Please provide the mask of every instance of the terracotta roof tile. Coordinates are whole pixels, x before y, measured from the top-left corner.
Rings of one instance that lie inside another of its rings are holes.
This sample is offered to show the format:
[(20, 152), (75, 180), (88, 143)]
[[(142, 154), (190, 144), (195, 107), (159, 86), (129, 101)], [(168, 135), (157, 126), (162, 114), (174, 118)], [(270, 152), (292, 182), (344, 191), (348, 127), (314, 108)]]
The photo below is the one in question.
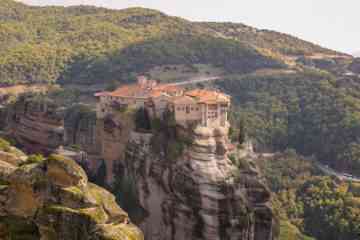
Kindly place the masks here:
[(177, 97), (173, 97), (169, 100), (174, 104), (196, 104), (196, 101), (192, 98), (188, 96), (175, 96)]
[(163, 84), (151, 87), (145, 87), (142, 85), (136, 84), (133, 84), (129, 85), (125, 85), (116, 89), (115, 91), (111, 92), (103, 92), (97, 93), (94, 95), (98, 97), (103, 96), (124, 97), (135, 97), (144, 98), (152, 96), (160, 96), (161, 93), (174, 93), (180, 90), (180, 88), (176, 86), (169, 84)]
[(162, 91), (156, 90), (152, 90), (149, 95), (149, 96), (154, 98), (159, 97), (164, 95), (166, 94)]
[(94, 94), (95, 98), (96, 97), (106, 96), (110, 93), (106, 91), (102, 92), (99, 92)]
[(198, 102), (203, 103), (226, 103), (230, 102), (230, 98), (229, 96), (222, 93), (216, 91), (204, 90), (198, 89), (194, 89), (196, 90), (192, 90), (185, 93), (185, 95), (195, 98)]
[(110, 93), (110, 96), (119, 97), (147, 97), (148, 93), (147, 89), (142, 88), (140, 85), (136, 84), (131, 84), (133, 85), (126, 85), (121, 87)]
[(155, 90), (157, 90), (167, 92), (176, 92), (182, 89), (174, 85), (168, 84), (162, 84), (160, 85), (159, 85), (153, 88)]
[[(130, 98), (148, 98), (152, 97), (154, 98), (159, 97), (163, 95), (171, 95), (176, 92), (183, 89), (171, 84), (163, 84), (151, 87), (145, 87), (140, 84), (132, 84), (130, 85), (125, 85), (119, 88), (112, 92), (100, 92), (95, 94), (96, 97), (105, 96), (121, 97)], [(204, 103), (208, 104), (225, 103), (230, 103), (230, 96), (216, 91), (204, 90), (199, 89), (195, 89), (187, 92), (182, 96), (172, 97), (170, 101), (173, 103), (182, 104), (187, 104)]]

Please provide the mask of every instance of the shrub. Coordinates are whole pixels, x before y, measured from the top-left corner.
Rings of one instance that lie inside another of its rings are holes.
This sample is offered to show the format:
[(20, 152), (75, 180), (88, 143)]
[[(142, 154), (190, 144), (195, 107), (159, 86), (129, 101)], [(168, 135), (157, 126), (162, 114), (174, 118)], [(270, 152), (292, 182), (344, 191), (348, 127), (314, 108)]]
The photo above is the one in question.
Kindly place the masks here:
[(230, 154), (229, 156), (228, 154), (228, 157), (233, 164), (236, 164), (237, 162), (236, 156), (234, 154)]
[(151, 124), (151, 128), (153, 131), (154, 132), (159, 132), (161, 130), (162, 124), (161, 120), (158, 118), (154, 118), (156, 119), (152, 119)]
[(239, 158), (237, 162), (237, 166), (239, 169), (243, 169), (246, 170), (250, 169), (251, 165), (247, 160), (243, 158)]
[(183, 143), (179, 141), (173, 140), (174, 141), (170, 141), (167, 146), (167, 152), (166, 150), (167, 157), (168, 159), (173, 160), (177, 159), (182, 153), (184, 149), (184, 145)]
[(81, 146), (77, 144), (72, 144), (70, 147), (75, 150), (78, 151), (82, 150), (81, 149)]
[(0, 150), (3, 151), (8, 152), (12, 149), (9, 147), (11, 147), (10, 143), (7, 141), (1, 138), (0, 139)]
[(151, 126), (150, 118), (147, 110), (143, 108), (139, 108), (135, 114), (135, 119), (136, 129), (139, 130), (150, 130)]
[(27, 164), (38, 163), (42, 162), (46, 159), (45, 158), (43, 155), (39, 154), (33, 154), (31, 155), (27, 158), (26, 164), (27, 162)]

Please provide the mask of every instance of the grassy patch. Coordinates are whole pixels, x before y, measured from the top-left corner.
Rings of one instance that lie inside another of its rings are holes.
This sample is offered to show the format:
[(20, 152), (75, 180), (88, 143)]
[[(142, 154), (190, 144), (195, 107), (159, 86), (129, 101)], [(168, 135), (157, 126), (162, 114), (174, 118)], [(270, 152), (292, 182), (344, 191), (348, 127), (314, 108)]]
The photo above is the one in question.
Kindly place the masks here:
[(279, 240), (315, 240), (315, 239), (302, 234), (296, 227), (289, 222), (287, 221), (281, 221), (280, 224), (280, 233)]
[(11, 151), (11, 146), (9, 142), (1, 138), (0, 139), (0, 151), (9, 152)]
[(6, 229), (6, 234), (5, 232), (6, 238), (4, 239), (9, 240), (38, 240), (40, 239), (40, 235), (37, 226), (31, 221), (29, 221), (23, 218), (12, 216), (8, 216), (4, 217), (0, 217), (0, 223), (4, 225)]

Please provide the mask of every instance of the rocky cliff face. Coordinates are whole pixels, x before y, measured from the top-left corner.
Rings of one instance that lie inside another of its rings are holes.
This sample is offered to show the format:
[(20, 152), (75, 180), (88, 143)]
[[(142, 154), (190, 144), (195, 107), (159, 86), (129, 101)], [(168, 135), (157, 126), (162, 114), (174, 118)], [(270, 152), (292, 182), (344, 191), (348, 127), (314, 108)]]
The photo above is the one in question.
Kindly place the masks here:
[(88, 107), (80, 104), (71, 107), (66, 110), (64, 116), (64, 145), (77, 145), (81, 147), (85, 151), (89, 154), (94, 155), (101, 153), (101, 145), (99, 142), (99, 137), (101, 134), (99, 133), (97, 125), (96, 112)]
[[(146, 218), (141, 227), (148, 240), (218, 239), (245, 240), (270, 240), (276, 238), (276, 226), (270, 203), (270, 194), (266, 187), (263, 183), (255, 166), (252, 162), (252, 153), (246, 150), (239, 152), (230, 153), (226, 128), (218, 129), (196, 128), (194, 132), (194, 140), (177, 159), (171, 159), (165, 151), (155, 152), (151, 150), (154, 138), (151, 134), (131, 133), (124, 165), (129, 178), (135, 181), (140, 204), (148, 213)], [(237, 167), (228, 158), (229, 153), (241, 160), (242, 164)]]
[(22, 148), (28, 152), (39, 153), (39, 152), (47, 154), (53, 152), (60, 146), (75, 147), (74, 150), (80, 149), (86, 153), (86, 165), (91, 172), (95, 173), (102, 161), (102, 145), (101, 138), (103, 130), (99, 121), (97, 121), (95, 111), (84, 105), (79, 104), (66, 108), (54, 102), (45, 95), (35, 94), (20, 95), (14, 103), (0, 107), (0, 128), (5, 133), (15, 139)]
[(37, 239), (45, 240), (50, 239), (77, 240), (140, 240), (144, 239), (140, 230), (131, 223), (127, 215), (115, 202), (114, 196), (105, 190), (89, 182), (83, 170), (73, 161), (57, 155), (52, 155), (46, 160), (36, 163), (29, 161), (25, 155), (19, 155), (9, 152), (0, 151), (0, 239)]
[(107, 171), (107, 182), (113, 182), (114, 167), (117, 162), (122, 162), (125, 156), (127, 144), (130, 135), (134, 128), (134, 121), (133, 112), (129, 111), (130, 112), (115, 112), (104, 119), (98, 119), (98, 122), (97, 122), (100, 134), (99, 137), (101, 142), (102, 148), (101, 155), (105, 162)]
[[(96, 169), (100, 160), (105, 159), (108, 183), (113, 180), (114, 165), (119, 163), (128, 180), (133, 181), (139, 203), (147, 214), (140, 226), (148, 240), (214, 239), (249, 240), (273, 240), (277, 234), (277, 225), (271, 209), (270, 194), (252, 160), (251, 151), (244, 150), (238, 151), (231, 150), (227, 135), (228, 128), (211, 129), (205, 128), (197, 128), (191, 133), (192, 143), (182, 144), (166, 137), (156, 137), (154, 133), (137, 132), (134, 125), (133, 112), (115, 112), (104, 119), (96, 119), (93, 112), (79, 107), (66, 111), (62, 120), (51, 125), (43, 123), (54, 122), (53, 108), (40, 108), (25, 101), (15, 109), (15, 120), (11, 128), (14, 132), (17, 139), (29, 145), (28, 138), (50, 150), (60, 144), (71, 145), (78, 145), (89, 154), (90, 169)], [(64, 141), (51, 144), (47, 140), (59, 126), (64, 126)], [(177, 135), (189, 135), (187, 131), (177, 129)], [(43, 224), (35, 222), (36, 229), (42, 229), (36, 224)], [(40, 171), (37, 166), (36, 170), (21, 170), (24, 171)], [(32, 194), (36, 190), (25, 190)], [(28, 218), (20, 217), (26, 222)], [(64, 218), (70, 216), (65, 214)]]
[(8, 106), (7, 110), (2, 112), (6, 120), (3, 125), (8, 134), (15, 138), (18, 143), (24, 147), (24, 149), (30, 152), (50, 152), (63, 143), (63, 114), (56, 104), (49, 102), (44, 99), (37, 99), (40, 97), (21, 96), (14, 104)]

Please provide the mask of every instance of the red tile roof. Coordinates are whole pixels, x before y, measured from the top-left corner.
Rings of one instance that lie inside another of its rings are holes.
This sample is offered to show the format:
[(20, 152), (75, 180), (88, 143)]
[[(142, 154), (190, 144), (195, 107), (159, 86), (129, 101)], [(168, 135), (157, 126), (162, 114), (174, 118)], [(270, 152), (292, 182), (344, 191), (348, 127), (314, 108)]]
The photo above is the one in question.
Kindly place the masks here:
[(96, 95), (93, 96), (97, 97), (106, 96), (110, 93), (105, 91), (103, 92), (99, 92), (94, 94)]
[(162, 85), (158, 85), (153, 88), (155, 90), (171, 93), (180, 91), (182, 89), (174, 85), (170, 84), (160, 84)]
[(128, 98), (138, 98), (157, 97), (164, 93), (172, 94), (177, 92), (181, 89), (176, 86), (168, 84), (164, 84), (151, 87), (144, 87), (143, 85), (137, 84), (132, 84), (130, 85), (125, 85), (116, 89), (115, 91), (111, 92), (104, 92), (96, 93), (95, 95), (96, 97), (105, 96), (121, 97)]
[(124, 98), (134, 97), (141, 98), (148, 97), (148, 94), (149, 90), (145, 88), (144, 88), (140, 85), (136, 84), (132, 84), (130, 85), (126, 85), (119, 88), (109, 94), (110, 96), (117, 97), (126, 97)]
[(199, 89), (194, 89), (196, 90), (192, 90), (185, 93), (186, 96), (189, 96), (194, 98), (200, 103), (214, 104), (215, 103), (229, 103), (230, 101), (230, 96), (227, 95), (216, 91), (205, 90)]
[(176, 96), (171, 98), (170, 102), (174, 104), (196, 104), (197, 102), (192, 98), (188, 96)]

